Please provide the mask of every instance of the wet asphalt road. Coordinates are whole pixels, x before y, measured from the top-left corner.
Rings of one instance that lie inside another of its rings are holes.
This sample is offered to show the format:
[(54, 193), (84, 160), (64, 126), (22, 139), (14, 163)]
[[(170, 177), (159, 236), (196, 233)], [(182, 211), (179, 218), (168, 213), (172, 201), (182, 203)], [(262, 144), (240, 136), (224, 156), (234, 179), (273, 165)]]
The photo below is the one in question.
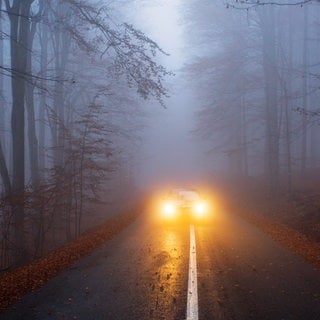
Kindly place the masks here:
[[(87, 257), (81, 259), (71, 268), (65, 271), (37, 291), (26, 296), (5, 313), (0, 315), (0, 319), (79, 319), (83, 320), (114, 319), (186, 319), (189, 252), (189, 225), (164, 225), (151, 219), (151, 212), (144, 213), (128, 228)], [(233, 215), (219, 213), (212, 222), (206, 225), (195, 225), (198, 285), (199, 319), (251, 319), (290, 320), (297, 319), (315, 320), (320, 319), (320, 272), (315, 270), (302, 259), (281, 247), (258, 229)]]

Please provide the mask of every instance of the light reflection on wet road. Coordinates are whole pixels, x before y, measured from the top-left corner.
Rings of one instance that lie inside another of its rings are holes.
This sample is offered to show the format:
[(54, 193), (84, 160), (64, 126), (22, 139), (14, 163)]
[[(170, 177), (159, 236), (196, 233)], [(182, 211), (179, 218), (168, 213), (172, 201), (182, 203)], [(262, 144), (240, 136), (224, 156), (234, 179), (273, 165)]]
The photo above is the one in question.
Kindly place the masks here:
[[(86, 320), (115, 319), (186, 319), (190, 232), (188, 224), (165, 224), (153, 220), (148, 213), (143, 214), (127, 229), (90, 255), (80, 260), (71, 268), (53, 279), (40, 290), (28, 295), (7, 312), (1, 315), (0, 319), (82, 319)], [(320, 273), (307, 264), (299, 257), (292, 254), (278, 245), (256, 228), (233, 215), (221, 214), (209, 224), (194, 225), (197, 248), (197, 269), (199, 312), (199, 319), (287, 319), (292, 320), (297, 319), (316, 320), (320, 313)]]

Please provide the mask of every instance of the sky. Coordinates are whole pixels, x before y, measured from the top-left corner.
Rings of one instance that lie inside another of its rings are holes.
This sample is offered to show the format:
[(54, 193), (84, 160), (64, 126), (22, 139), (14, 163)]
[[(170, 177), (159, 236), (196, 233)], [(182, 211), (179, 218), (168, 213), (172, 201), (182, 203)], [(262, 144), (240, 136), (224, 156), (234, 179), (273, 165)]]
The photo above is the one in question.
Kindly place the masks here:
[(180, 14), (182, 2), (178, 0), (155, 0), (153, 1), (136, 1), (134, 6), (131, 10), (134, 25), (158, 43), (161, 48), (171, 56), (161, 56), (159, 62), (176, 74), (168, 80), (167, 85), (170, 89), (170, 97), (166, 101), (166, 109), (158, 104), (151, 101), (146, 103), (146, 108), (152, 108), (149, 125), (145, 130), (142, 152), (140, 166), (137, 170), (139, 184), (157, 184), (163, 180), (167, 183), (172, 181), (177, 184), (191, 183), (191, 180), (197, 179), (203, 169), (204, 160), (202, 151), (198, 140), (190, 133), (195, 129), (194, 114), (196, 107), (196, 103), (193, 92), (190, 88), (181, 69), (187, 61), (186, 50), (187, 43), (183, 20)]

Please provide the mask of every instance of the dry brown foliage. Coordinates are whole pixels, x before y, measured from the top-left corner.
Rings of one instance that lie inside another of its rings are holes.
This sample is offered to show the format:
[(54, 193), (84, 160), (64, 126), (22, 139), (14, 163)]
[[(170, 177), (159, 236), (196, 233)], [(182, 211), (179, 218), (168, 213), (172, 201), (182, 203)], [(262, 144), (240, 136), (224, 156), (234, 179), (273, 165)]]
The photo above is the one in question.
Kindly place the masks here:
[(89, 254), (97, 247), (101, 245), (114, 236), (127, 226), (137, 217), (139, 210), (135, 210), (130, 213), (112, 218), (103, 225), (82, 235), (76, 240), (56, 250), (37, 261), (9, 272), (0, 277), (0, 312), (3, 311), (20, 298), (27, 293), (43, 286), (46, 282), (59, 273), (70, 266), (81, 257)]

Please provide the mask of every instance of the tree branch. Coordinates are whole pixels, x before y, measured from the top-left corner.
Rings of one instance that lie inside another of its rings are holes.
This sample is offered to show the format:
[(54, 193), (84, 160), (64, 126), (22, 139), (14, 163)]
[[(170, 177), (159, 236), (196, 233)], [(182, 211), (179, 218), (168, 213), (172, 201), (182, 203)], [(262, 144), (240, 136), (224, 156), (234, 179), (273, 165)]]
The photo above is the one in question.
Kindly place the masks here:
[[(239, 0), (241, 1), (235, 0), (236, 4), (235, 4), (228, 2), (226, 4), (227, 8), (231, 8), (241, 10), (246, 10), (259, 6), (271, 5), (282, 6), (302, 6), (313, 2), (313, 0), (305, 0), (293, 2), (283, 2), (285, 3), (275, 1), (267, 2), (269, 1), (262, 2), (258, 0), (249, 0), (251, 1), (245, 0)], [(320, 0), (316, 0), (317, 3)]]

